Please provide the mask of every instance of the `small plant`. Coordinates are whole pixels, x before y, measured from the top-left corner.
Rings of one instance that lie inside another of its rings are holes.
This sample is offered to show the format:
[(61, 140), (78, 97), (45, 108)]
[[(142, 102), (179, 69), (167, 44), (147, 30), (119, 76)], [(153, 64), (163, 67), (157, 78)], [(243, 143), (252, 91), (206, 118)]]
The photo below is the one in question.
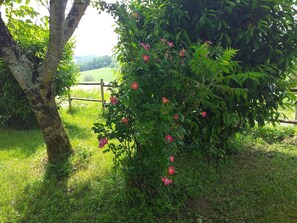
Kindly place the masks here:
[(79, 170), (87, 168), (88, 165), (90, 160), (91, 153), (87, 148), (79, 147), (77, 148), (76, 149), (74, 155), (71, 156), (71, 161), (73, 164), (73, 169), (75, 170)]

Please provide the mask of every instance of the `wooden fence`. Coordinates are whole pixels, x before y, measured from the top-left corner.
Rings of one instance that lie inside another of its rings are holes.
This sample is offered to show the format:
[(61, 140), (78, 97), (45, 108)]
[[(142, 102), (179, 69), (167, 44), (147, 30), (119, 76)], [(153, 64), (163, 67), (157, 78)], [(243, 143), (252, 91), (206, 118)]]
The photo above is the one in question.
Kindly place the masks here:
[(71, 110), (72, 106), (71, 104), (72, 100), (77, 100), (86, 101), (97, 102), (102, 103), (103, 111), (105, 110), (106, 101), (104, 97), (104, 88), (108, 87), (112, 87), (112, 85), (106, 84), (104, 82), (102, 78), (100, 81), (101, 82), (84, 83), (78, 83), (78, 85), (89, 85), (100, 86), (101, 95), (101, 99), (84, 98), (76, 97), (71, 97), (70, 89), (68, 92), (68, 96), (69, 110)]
[[(97, 102), (102, 103), (103, 111), (105, 111), (105, 105), (107, 104), (105, 99), (104, 96), (104, 88), (108, 87), (112, 87), (112, 85), (106, 84), (105, 84), (103, 79), (101, 79), (100, 82), (84, 83), (78, 83), (78, 85), (89, 85), (100, 86), (101, 94), (101, 99), (84, 98), (76, 97), (71, 97), (70, 90), (68, 94), (69, 110), (71, 110), (71, 104), (72, 100), (77, 100), (86, 101)], [(297, 125), (297, 103), (296, 101), (295, 114), (295, 120), (291, 120), (279, 119), (279, 122), (288, 124), (292, 124)], [(297, 93), (297, 89), (292, 89), (291, 91), (295, 93)]]

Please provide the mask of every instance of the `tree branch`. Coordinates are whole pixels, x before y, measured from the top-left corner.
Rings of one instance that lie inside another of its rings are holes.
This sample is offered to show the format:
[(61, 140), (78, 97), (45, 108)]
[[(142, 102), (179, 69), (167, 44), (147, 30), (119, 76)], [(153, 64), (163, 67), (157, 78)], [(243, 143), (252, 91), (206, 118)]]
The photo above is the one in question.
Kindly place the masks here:
[(69, 13), (65, 21), (64, 28), (64, 40), (66, 44), (67, 42), (73, 34), (86, 10), (90, 3), (90, 0), (75, 0)]
[(49, 87), (53, 81), (61, 58), (64, 46), (64, 28), (65, 12), (67, 0), (50, 0), (50, 38), (44, 62), (42, 66), (38, 70), (40, 74), (38, 81), (40, 85), (41, 92), (40, 92), (43, 97), (47, 95)]
[(50, 0), (50, 40), (49, 44), (45, 58), (44, 64), (39, 68), (40, 76), (38, 80), (40, 87), (42, 96), (45, 97), (47, 94), (49, 89), (48, 87), (52, 82), (55, 76), (62, 54), (65, 45), (72, 35), (77, 27), (78, 24), (90, 2), (90, 0), (75, 0), (69, 13), (65, 20), (65, 12), (67, 0)]
[(0, 56), (8, 66), (10, 70), (22, 88), (25, 91), (32, 88), (33, 86), (32, 82), (33, 64), (25, 55), (21, 53), (21, 51), (19, 47), (13, 38), (8, 29), (1, 16), (1, 11), (0, 13)]

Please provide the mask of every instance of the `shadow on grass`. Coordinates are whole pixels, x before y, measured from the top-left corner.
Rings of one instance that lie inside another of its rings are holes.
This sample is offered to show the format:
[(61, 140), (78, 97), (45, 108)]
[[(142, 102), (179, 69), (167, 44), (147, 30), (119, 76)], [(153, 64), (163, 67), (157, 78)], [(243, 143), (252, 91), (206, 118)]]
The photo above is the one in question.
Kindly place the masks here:
[[(18, 196), (15, 207), (20, 216), (18, 222), (64, 223), (81, 222), (79, 223), (100, 222), (127, 222), (125, 213), (121, 210), (129, 211), (128, 208), (123, 208), (123, 203), (119, 195), (119, 190), (123, 189), (123, 182), (112, 174), (103, 178), (99, 177), (95, 177), (90, 180), (82, 181), (78, 179), (72, 179), (70, 183), (68, 176), (72, 166), (66, 163), (62, 165), (63, 169), (58, 172), (54, 172), (57, 166), (48, 166), (47, 171), (43, 178), (36, 180), (25, 188), (23, 192)], [(131, 223), (136, 221), (130, 220)]]
[(38, 149), (39, 148), (43, 146), (43, 138), (41, 133), (39, 129), (29, 130), (18, 130), (6, 128), (0, 128), (0, 151), (3, 150), (14, 150), (18, 153), (23, 156), (29, 156), (34, 154)]
[[(178, 191), (178, 195), (173, 198), (180, 201), (184, 197), (189, 198), (182, 209), (172, 209), (162, 216), (155, 214), (153, 207), (141, 202), (138, 207), (131, 208), (123, 201), (125, 189), (123, 176), (113, 173), (109, 173), (102, 176), (94, 173), (88, 173), (88, 177), (80, 179), (79, 175), (73, 174), (71, 163), (66, 164), (62, 168), (65, 172), (65, 177), (57, 178), (57, 173), (53, 174), (50, 165), (43, 178), (35, 181), (26, 187), (22, 194), (17, 198), (16, 209), (20, 216), (20, 222), (78, 222), (82, 223), (86, 222), (114, 223), (118, 222), (133, 223), (167, 222), (178, 223), (199, 222), (199, 218), (204, 222), (295, 222), (297, 218), (297, 208), (296, 204), (297, 196), (297, 154), (289, 154), (285, 152), (246, 148), (238, 154), (221, 161), (210, 161), (199, 154), (183, 155), (176, 156), (175, 168), (177, 172), (174, 178), (174, 184), (170, 189)], [(141, 194), (137, 199), (142, 200)]]
[(90, 131), (91, 127), (89, 128), (82, 127), (76, 124), (68, 122), (69, 121), (64, 121), (65, 128), (67, 129), (68, 133), (70, 138), (75, 139), (73, 138), (82, 139), (87, 139), (91, 137)]
[(184, 182), (184, 188), (187, 188), (190, 199), (186, 202), (182, 214), (175, 221), (187, 219), (187, 222), (196, 222), (200, 219), (205, 222), (297, 222), (297, 207), (296, 203), (297, 197), (297, 153), (287, 154), (285, 149), (290, 150), (297, 150), (297, 147), (288, 145), (284, 147), (283, 152), (277, 151), (269, 151), (266, 146), (260, 149), (246, 148), (233, 157), (214, 163), (195, 161), (191, 158), (184, 157), (182, 163), (186, 162), (193, 168), (186, 170), (179, 164), (176, 168), (182, 170)]

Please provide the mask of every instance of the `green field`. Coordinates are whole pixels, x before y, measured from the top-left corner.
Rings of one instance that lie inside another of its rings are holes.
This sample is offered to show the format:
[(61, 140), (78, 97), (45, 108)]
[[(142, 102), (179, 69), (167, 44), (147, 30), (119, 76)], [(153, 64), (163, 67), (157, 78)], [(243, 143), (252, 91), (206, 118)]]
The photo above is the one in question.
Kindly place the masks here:
[(103, 79), (105, 83), (106, 82), (109, 82), (115, 80), (115, 76), (114, 75), (115, 69), (113, 68), (109, 68), (105, 67), (107, 68), (101, 68), (87, 71), (81, 72), (79, 77), (78, 82), (100, 82), (100, 79)]

